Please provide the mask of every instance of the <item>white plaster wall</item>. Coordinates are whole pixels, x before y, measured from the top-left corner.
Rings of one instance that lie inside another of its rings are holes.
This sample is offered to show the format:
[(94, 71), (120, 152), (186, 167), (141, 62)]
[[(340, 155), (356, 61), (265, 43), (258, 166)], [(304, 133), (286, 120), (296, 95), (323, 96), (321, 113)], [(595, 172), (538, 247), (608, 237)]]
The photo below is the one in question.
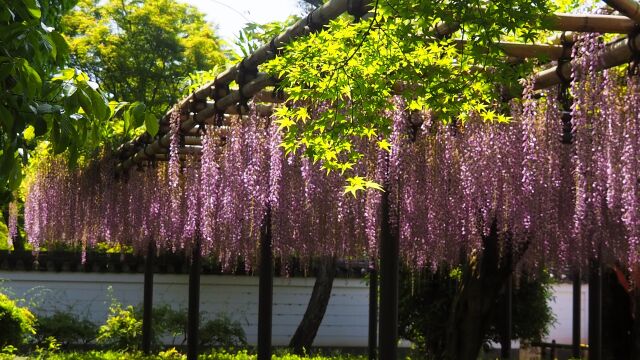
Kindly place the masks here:
[[(71, 310), (99, 324), (103, 323), (107, 315), (111, 295), (124, 305), (136, 305), (142, 303), (143, 274), (60, 273), (46, 272), (0, 272), (1, 287), (18, 297), (39, 304), (37, 312), (51, 312), (57, 310)], [(314, 344), (318, 346), (329, 346), (367, 347), (368, 309), (368, 288), (362, 279), (340, 279), (335, 280), (328, 308)], [(250, 344), (255, 344), (257, 340), (258, 278), (249, 276), (203, 275), (201, 279), (201, 311), (211, 315), (223, 313), (242, 324)], [(279, 278), (274, 279), (273, 345), (286, 345), (296, 328), (306, 308), (314, 283), (315, 278)], [(570, 344), (572, 337), (572, 284), (555, 284), (553, 288), (554, 298), (551, 305), (557, 319), (545, 341)], [(188, 275), (168, 275), (156, 274), (154, 284), (154, 304), (169, 304), (175, 308), (187, 308)], [(588, 286), (582, 285), (581, 326), (582, 342), (586, 344), (588, 324), (587, 298)]]
[[(99, 324), (104, 323), (112, 296), (121, 303), (136, 305), (142, 303), (143, 274), (60, 273), (38, 272), (0, 272), (0, 279), (4, 279), (0, 286), (19, 298), (39, 304), (37, 312), (51, 312), (57, 310), (71, 310)], [(368, 288), (362, 279), (340, 279), (335, 280), (328, 308), (314, 344), (318, 346), (366, 346), (368, 323)], [(255, 344), (257, 340), (258, 278), (249, 276), (203, 275), (201, 279), (201, 311), (211, 315), (222, 312), (243, 325), (249, 344)], [(274, 278), (273, 345), (286, 345), (296, 328), (306, 308), (314, 283), (315, 278), (279, 278)], [(169, 304), (175, 308), (186, 308), (188, 293), (188, 275), (169, 275), (155, 274), (154, 285), (154, 304)]]
[[(551, 306), (556, 318), (556, 322), (545, 339), (545, 342), (550, 342), (555, 339), (557, 343), (564, 344), (572, 344), (573, 289), (572, 284), (566, 284), (562, 283), (553, 285), (553, 298)], [(586, 344), (588, 341), (588, 285), (584, 284), (581, 289), (581, 343)]]

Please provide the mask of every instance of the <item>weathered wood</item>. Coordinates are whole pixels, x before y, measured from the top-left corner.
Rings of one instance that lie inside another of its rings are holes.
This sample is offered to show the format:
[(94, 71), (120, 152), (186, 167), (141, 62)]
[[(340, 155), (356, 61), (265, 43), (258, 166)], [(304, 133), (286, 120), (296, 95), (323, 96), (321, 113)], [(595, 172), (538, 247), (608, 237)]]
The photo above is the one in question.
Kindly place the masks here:
[(581, 275), (579, 270), (576, 270), (573, 275), (573, 296), (572, 300), (573, 304), (572, 313), (572, 358), (581, 358), (581, 347), (580, 349), (581, 341)]
[(191, 256), (191, 264), (189, 276), (188, 311), (187, 340), (187, 360), (197, 360), (198, 356), (198, 349), (199, 341), (198, 337), (200, 314), (199, 308), (200, 302), (200, 284), (201, 268), (200, 239), (196, 239), (194, 248), (193, 248)]
[(259, 281), (258, 316), (258, 345), (257, 354), (258, 360), (271, 360), (272, 331), (273, 283), (274, 270), (273, 265), (271, 222), (271, 210), (268, 206), (261, 228), (260, 246)]
[(368, 334), (368, 356), (369, 360), (377, 360), (377, 349), (378, 315), (378, 274), (374, 266), (369, 271), (370, 280), (369, 285), (369, 311)]
[(602, 360), (602, 265), (600, 259), (592, 259), (590, 266), (589, 283), (589, 360)]
[[(636, 35), (631, 38), (623, 38), (607, 44), (604, 52), (597, 63), (596, 70), (597, 71), (614, 67), (630, 62), (633, 56), (629, 43), (634, 43), (631, 45), (640, 48), (640, 35)], [(544, 89), (561, 83), (561, 78), (558, 76), (556, 66), (552, 68), (542, 71), (534, 75), (534, 90)], [(565, 78), (570, 79), (572, 70), (572, 63), (567, 62), (561, 65), (560, 71)]]
[(146, 354), (151, 354), (151, 343), (153, 335), (152, 332), (152, 319), (153, 297), (154, 268), (155, 256), (155, 241), (149, 241), (147, 252), (145, 259), (145, 267), (143, 293), (143, 312), (142, 335), (142, 351)]
[(640, 4), (633, 0), (604, 0), (604, 2), (622, 14), (628, 17), (637, 23), (640, 23)]
[(585, 15), (563, 14), (553, 14), (546, 19), (548, 24), (541, 26), (549, 30), (563, 31), (586, 32), (610, 33), (627, 34), (633, 30), (636, 23), (625, 16), (605, 15)]
[(380, 297), (379, 320), (379, 353), (380, 359), (397, 359), (398, 325), (399, 281), (399, 240), (396, 232), (393, 228), (390, 217), (390, 207), (391, 205), (388, 191), (383, 191), (381, 195), (381, 202), (380, 251)]
[[(184, 132), (190, 131), (195, 125), (214, 116), (217, 111), (225, 109), (237, 103), (243, 98), (250, 98), (259, 91), (265, 87), (273, 84), (273, 80), (266, 74), (260, 74), (259, 76), (247, 84), (242, 89), (231, 92), (228, 96), (221, 99), (212, 106), (208, 106), (204, 109), (196, 114), (187, 118), (187, 120), (182, 122), (179, 129)], [(121, 163), (115, 170), (121, 172), (142, 161), (147, 160), (156, 154), (161, 153), (163, 148), (168, 148), (170, 143), (170, 134), (166, 134), (159, 139), (141, 149), (137, 153)]]
[[(510, 42), (499, 42), (494, 45), (498, 47), (508, 56), (521, 59), (525, 58), (544, 57), (555, 60), (559, 58), (563, 55), (563, 47), (555, 45), (547, 45), (529, 44)], [(458, 48), (462, 48), (467, 42), (466, 40), (456, 40), (456, 44)]]

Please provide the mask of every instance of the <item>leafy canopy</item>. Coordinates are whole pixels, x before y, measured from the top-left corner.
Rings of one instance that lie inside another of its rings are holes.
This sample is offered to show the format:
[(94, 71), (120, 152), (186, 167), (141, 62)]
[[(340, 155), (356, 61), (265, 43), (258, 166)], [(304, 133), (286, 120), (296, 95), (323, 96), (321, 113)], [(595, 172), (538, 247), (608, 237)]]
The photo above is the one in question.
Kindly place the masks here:
[(72, 7), (74, 2), (69, 0), (54, 1), (40, 0), (8, 0), (0, 10), (0, 189), (3, 200), (20, 185), (23, 177), (22, 167), (29, 160), (29, 153), (40, 140), (48, 140), (57, 154), (67, 150), (73, 159), (88, 142), (97, 141), (105, 120), (112, 115), (105, 99), (88, 77), (73, 69), (63, 69), (68, 58), (68, 45), (58, 30), (59, 21), (62, 14)]
[(182, 79), (197, 71), (208, 71), (225, 64), (226, 59), (221, 49), (221, 42), (210, 25), (196, 8), (174, 0), (145, 1), (137, 0), (115, 1), (81, 0), (76, 8), (63, 18), (64, 33), (70, 44), (73, 64), (91, 75), (108, 92), (110, 100), (123, 101), (139, 101), (145, 104), (146, 110), (158, 116), (164, 114), (169, 107), (180, 100), (183, 88)]
[[(315, 161), (321, 161), (324, 168), (331, 171), (347, 172), (350, 178), (348, 190), (375, 185), (349, 172), (361, 156), (353, 145), (356, 137), (378, 141), (381, 149), (389, 149), (388, 137), (392, 121), (383, 114), (390, 108), (390, 96), (401, 93), (408, 101), (408, 109), (412, 111), (422, 110), (430, 112), (440, 121), (446, 123), (467, 121), (471, 113), (486, 121), (506, 122), (508, 118), (501, 111), (501, 95), (508, 86), (516, 87), (518, 78), (531, 68), (531, 63), (509, 63), (495, 42), (505, 39), (530, 42), (541, 35), (536, 31), (543, 23), (546, 15), (552, 12), (553, 6), (546, 0), (505, 0), (501, 1), (463, 0), (434, 1), (426, 0), (378, 0), (369, 19), (354, 23), (350, 17), (344, 16), (332, 22), (321, 32), (312, 34), (285, 47), (281, 55), (264, 65), (264, 69), (280, 79), (280, 86), (288, 96), (288, 104), (277, 111), (277, 121), (284, 134), (283, 146), (287, 152), (303, 151)], [(456, 32), (446, 37), (436, 37), (433, 29), (437, 23), (461, 24)], [(328, 108), (312, 117), (310, 111), (324, 105)]]

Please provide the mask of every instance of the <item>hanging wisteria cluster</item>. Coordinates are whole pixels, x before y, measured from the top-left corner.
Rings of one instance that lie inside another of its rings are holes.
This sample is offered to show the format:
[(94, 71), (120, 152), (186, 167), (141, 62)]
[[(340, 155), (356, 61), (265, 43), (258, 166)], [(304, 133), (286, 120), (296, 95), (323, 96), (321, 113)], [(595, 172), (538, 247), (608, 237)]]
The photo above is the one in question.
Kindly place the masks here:
[[(235, 268), (240, 259), (248, 269), (253, 267), (260, 240), (260, 228), (264, 221), (267, 208), (271, 209), (273, 253), (284, 259), (296, 258), (306, 260), (319, 253), (344, 258), (367, 258), (369, 244), (375, 243), (374, 232), (368, 238), (365, 229), (365, 198), (343, 196), (343, 178), (336, 174), (326, 175), (320, 166), (299, 155), (284, 156), (280, 146), (281, 140), (279, 133), (269, 117), (259, 116), (252, 110), (247, 117), (230, 117), (228, 126), (221, 128), (207, 125), (204, 129), (200, 154), (180, 154), (179, 114), (171, 115), (171, 142), (168, 162), (152, 162), (118, 179), (114, 177), (115, 163), (107, 157), (82, 169), (70, 170), (61, 158), (41, 165), (36, 180), (31, 184), (25, 208), (25, 225), (30, 243), (37, 250), (49, 243), (62, 242), (85, 250), (100, 242), (130, 246), (141, 253), (148, 249), (149, 242), (153, 241), (159, 251), (191, 251), (197, 240), (200, 245), (202, 255), (216, 257), (225, 269)], [(364, 161), (358, 170), (366, 171)]]
[(523, 266), (548, 266), (562, 271), (586, 264), (589, 259), (600, 256), (633, 267), (639, 263), (640, 227), (639, 211), (640, 185), (640, 82), (636, 76), (628, 79), (613, 70), (596, 73), (596, 59), (603, 46), (594, 34), (580, 38), (575, 47), (572, 92), (573, 143), (562, 144), (562, 114), (556, 89), (534, 94), (532, 81), (527, 81), (522, 99), (511, 103), (511, 123), (490, 125), (471, 113), (466, 124), (441, 124), (428, 113), (407, 111), (402, 98), (394, 97), (389, 115), (393, 125), (390, 137), (391, 153), (380, 150), (376, 144), (361, 139), (354, 143), (365, 155), (352, 171), (387, 186), (390, 196), (391, 219), (381, 219), (381, 191), (370, 189), (355, 197), (344, 194), (344, 178), (338, 173), (327, 173), (301, 153), (283, 154), (280, 134), (269, 118), (252, 111), (245, 117), (232, 117), (226, 127), (204, 126), (199, 154), (180, 153), (179, 114), (171, 115), (171, 143), (168, 163), (152, 162), (116, 180), (113, 161), (106, 159), (72, 172), (60, 159), (42, 166), (31, 186), (25, 208), (25, 226), (30, 242), (36, 250), (50, 242), (63, 242), (86, 248), (102, 242), (127, 245), (144, 252), (151, 240), (164, 251), (191, 251), (197, 240), (203, 255), (216, 257), (227, 270), (242, 260), (248, 269), (254, 267), (263, 222), (271, 221), (274, 253), (278, 257), (308, 259), (316, 255), (376, 259), (381, 221), (390, 221), (398, 235), (403, 259), (417, 268), (457, 263), (467, 255), (482, 252), (483, 240), (494, 225), (504, 246), (523, 249)]

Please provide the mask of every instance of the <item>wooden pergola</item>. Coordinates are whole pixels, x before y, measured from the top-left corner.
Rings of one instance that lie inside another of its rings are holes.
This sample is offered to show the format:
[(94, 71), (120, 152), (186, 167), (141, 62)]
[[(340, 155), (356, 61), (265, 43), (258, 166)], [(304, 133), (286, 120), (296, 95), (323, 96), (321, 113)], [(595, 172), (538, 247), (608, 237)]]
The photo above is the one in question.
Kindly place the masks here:
[[(269, 115), (284, 99), (265, 89), (276, 85), (276, 79), (257, 70), (260, 65), (276, 57), (285, 45), (307, 34), (319, 31), (332, 20), (345, 13), (351, 14), (356, 18), (366, 18), (372, 6), (373, 0), (331, 0), (305, 17), (242, 60), (221, 73), (214, 80), (198, 89), (175, 106), (180, 114), (180, 132), (184, 137), (179, 154), (200, 154), (201, 148), (200, 129), (207, 124), (224, 128), (226, 116), (242, 116), (242, 102), (252, 98), (259, 114)], [(549, 67), (533, 75), (534, 89), (540, 90), (571, 81), (572, 65), (570, 59), (573, 33), (590, 32), (620, 34), (615, 40), (606, 44), (597, 71), (629, 63), (634, 59), (640, 46), (640, 34), (637, 30), (640, 23), (640, 5), (633, 0), (604, 0), (607, 4), (622, 15), (590, 15), (550, 14), (545, 30), (558, 31), (558, 36), (547, 44), (530, 44), (502, 42), (496, 44), (505, 53), (505, 61), (518, 61), (525, 58), (540, 57), (558, 61), (558, 65)], [(398, 281), (399, 257), (398, 242), (383, 230), (380, 242), (380, 305), (377, 313), (377, 277), (372, 275), (369, 334), (370, 358), (376, 358), (376, 347), (381, 359), (395, 359), (397, 355)], [(273, 264), (269, 228), (265, 225), (261, 238), (258, 338), (258, 359), (271, 359), (271, 321)], [(122, 173), (135, 166), (157, 160), (167, 160), (170, 141), (169, 126), (170, 111), (160, 121), (160, 132), (154, 137), (146, 134), (122, 146), (117, 153), (119, 161), (116, 171)], [(199, 253), (196, 245), (192, 261), (189, 296), (188, 359), (197, 359), (197, 320), (199, 297)], [(153, 272), (152, 255), (154, 251), (149, 251), (144, 292), (145, 327), (144, 348), (148, 351), (150, 342), (150, 316)], [(580, 273), (574, 277), (573, 338), (573, 356), (580, 356)], [(591, 359), (601, 359), (602, 330), (589, 337)], [(433, 30), (433, 38), (439, 38), (453, 34), (459, 29), (459, 24), (440, 23)], [(601, 329), (601, 303), (591, 302), (593, 328)], [(600, 298), (596, 291), (601, 291), (601, 278), (596, 276), (589, 297)], [(238, 87), (233, 89), (229, 86), (234, 80)], [(376, 319), (379, 319), (380, 331), (378, 335)], [(460, 46), (464, 46), (464, 40), (456, 40)], [(565, 108), (565, 117), (570, 109)]]

